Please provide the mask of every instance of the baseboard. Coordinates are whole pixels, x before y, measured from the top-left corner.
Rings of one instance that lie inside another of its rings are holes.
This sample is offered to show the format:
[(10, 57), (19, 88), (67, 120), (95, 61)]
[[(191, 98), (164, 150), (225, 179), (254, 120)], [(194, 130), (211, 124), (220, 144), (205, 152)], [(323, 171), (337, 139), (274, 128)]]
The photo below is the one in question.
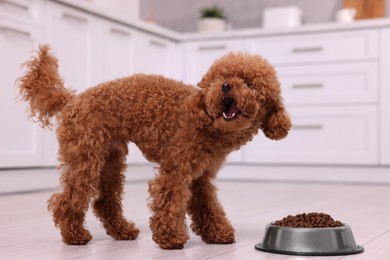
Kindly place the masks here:
[[(20, 169), (14, 169), (0, 170), (0, 194), (5, 194), (38, 191), (55, 189), (59, 187), (60, 180), (60, 175), (57, 169), (53, 167), (54, 168), (42, 168)], [(145, 181), (153, 177), (154, 174), (153, 165), (132, 165), (128, 167), (128, 171), (126, 174), (126, 181), (130, 182)]]
[(337, 182), (360, 183), (390, 184), (390, 167), (378, 167), (356, 166), (326, 166), (328, 165), (316, 166), (288, 165), (289, 166), (266, 165), (246, 165), (239, 164), (235, 165), (227, 165), (219, 172), (219, 178), (231, 180), (255, 180), (278, 181), (302, 181), (325, 182)]
[[(334, 182), (390, 184), (390, 167), (365, 167), (321, 166), (280, 166), (268, 165), (270, 166), (259, 165), (227, 164), (219, 173), (218, 178), (222, 180), (240, 181), (245, 180), (268, 181), (293, 181)], [(37, 168), (33, 169), (22, 169), (0, 170), (0, 194), (4, 194), (35, 191), (53, 189), (59, 187), (59, 172), (54, 168)], [(145, 181), (152, 178), (156, 172), (153, 165), (147, 164), (141, 165), (129, 165), (126, 175), (126, 181), (130, 182)]]

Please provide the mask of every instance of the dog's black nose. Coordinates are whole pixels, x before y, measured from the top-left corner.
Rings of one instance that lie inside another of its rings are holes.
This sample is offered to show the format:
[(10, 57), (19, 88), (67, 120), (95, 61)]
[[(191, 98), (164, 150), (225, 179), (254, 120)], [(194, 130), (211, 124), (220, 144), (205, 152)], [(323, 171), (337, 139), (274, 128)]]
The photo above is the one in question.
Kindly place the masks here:
[(222, 92), (227, 93), (232, 89), (232, 86), (231, 85), (227, 83), (223, 83), (222, 86)]

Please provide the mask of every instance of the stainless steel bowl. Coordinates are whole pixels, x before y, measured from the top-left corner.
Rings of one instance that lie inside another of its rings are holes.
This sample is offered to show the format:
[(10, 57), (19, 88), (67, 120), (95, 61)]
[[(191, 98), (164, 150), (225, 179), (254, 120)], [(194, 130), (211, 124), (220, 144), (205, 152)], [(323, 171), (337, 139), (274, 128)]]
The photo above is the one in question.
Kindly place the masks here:
[(295, 255), (321, 256), (345, 255), (362, 253), (365, 249), (361, 246), (357, 245), (353, 236), (351, 228), (348, 224), (343, 223), (345, 226), (330, 228), (302, 228), (284, 227), (268, 224), (266, 227), (266, 232), (264, 237), (262, 243), (256, 244), (255, 248), (259, 250), (273, 253)]

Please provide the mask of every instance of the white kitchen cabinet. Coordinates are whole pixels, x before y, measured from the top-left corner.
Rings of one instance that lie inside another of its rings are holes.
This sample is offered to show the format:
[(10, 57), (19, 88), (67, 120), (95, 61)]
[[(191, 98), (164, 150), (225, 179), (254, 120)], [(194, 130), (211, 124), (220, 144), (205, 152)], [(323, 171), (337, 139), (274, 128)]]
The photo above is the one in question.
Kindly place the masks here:
[(380, 128), (380, 137), (381, 163), (386, 165), (390, 165), (390, 118), (389, 114), (390, 110), (390, 54), (390, 29), (386, 28), (381, 30), (380, 48), (381, 54), (380, 65), (381, 63), (381, 70), (380, 107), (380, 117), (381, 121)]
[(379, 31), (375, 29), (363, 29), (351, 31), (319, 33), (249, 39), (244, 42), (247, 49), (265, 57), (274, 65), (281, 83), (282, 92), (287, 109), (291, 116), (293, 127), (290, 133), (286, 138), (276, 142), (268, 140), (262, 136), (257, 137), (245, 148), (244, 163), (301, 164), (379, 165), (379, 138), (377, 133), (379, 129), (378, 112), (379, 77), (378, 46)]
[[(97, 17), (69, 8), (59, 5), (49, 3), (49, 10), (47, 19), (50, 26), (49, 40), (59, 61), (60, 74), (64, 78), (65, 86), (75, 89), (79, 93), (90, 87), (94, 86), (100, 83), (122, 77), (128, 76), (134, 73), (135, 55), (135, 40), (137, 37), (137, 32), (129, 27)], [(58, 145), (54, 132), (47, 132), (45, 140), (45, 165), (57, 165), (57, 158)], [(130, 153), (139, 153), (131, 144), (130, 147)], [(129, 157), (129, 162), (132, 162), (132, 157)]]
[[(49, 43), (59, 61), (59, 69), (67, 87), (80, 91), (101, 82), (137, 73), (159, 74), (196, 85), (207, 71), (213, 61), (230, 51), (246, 51), (259, 54), (269, 60), (275, 67), (279, 76), (286, 105), (292, 117), (294, 127), (287, 138), (277, 142), (269, 140), (260, 133), (247, 147), (230, 155), (228, 162), (252, 165), (309, 165), (313, 167), (335, 165), (386, 167), (390, 166), (390, 121), (387, 116), (390, 109), (390, 53), (389, 48), (390, 32), (388, 20), (360, 21), (350, 25), (332, 24), (306, 27), (282, 31), (255, 31), (229, 32), (219, 35), (178, 35), (137, 23), (128, 22), (97, 9), (88, 9), (88, 4), (47, 0), (0, 0), (1, 80), (5, 89), (0, 97), (0, 112), (7, 122), (0, 137), (0, 167), (10, 167), (56, 165), (57, 148), (54, 132), (41, 129), (26, 119), (26, 102), (13, 103), (17, 92), (14, 88), (14, 80), (22, 74), (19, 64), (29, 59), (30, 50), (36, 50), (39, 43)], [(146, 163), (145, 159), (134, 144), (130, 144), (129, 163)]]
[(135, 73), (156, 74), (162, 75), (168, 77), (177, 79), (179, 76), (177, 72), (180, 66), (179, 63), (181, 61), (179, 58), (179, 53), (177, 43), (160, 37), (148, 34), (142, 32), (138, 32), (136, 39), (136, 48), (137, 50), (135, 54)]
[(245, 40), (245, 46), (248, 51), (257, 53), (268, 59), (273, 65), (286, 64), (315, 62), (350, 61), (364, 59), (376, 58), (378, 54), (378, 30), (358, 30), (354, 31), (348, 31), (327, 33), (315, 34), (306, 34), (290, 36), (271, 37)]
[(293, 123), (293, 127), (288, 136), (284, 139), (277, 141), (269, 140), (261, 133), (250, 143), (245, 148), (245, 163), (298, 164), (330, 164), (353, 165), (374, 165), (378, 163), (378, 148), (377, 150), (378, 137), (377, 133), (378, 129), (377, 111), (375, 106), (334, 106), (330, 107), (288, 108)]
[(277, 73), (282, 86), (285, 103), (289, 105), (320, 105), (368, 103), (374, 103), (378, 101), (378, 62), (373, 61), (365, 62), (331, 64), (316, 64), (304, 66), (284, 66), (276, 67)]
[[(49, 41), (59, 61), (59, 67), (60, 75), (64, 78), (65, 86), (77, 90), (78, 94), (86, 89), (105, 81), (113, 80), (117, 78), (131, 75), (134, 71), (134, 41), (136, 32), (128, 27), (96, 17), (74, 9), (55, 4), (49, 3), (48, 7), (47, 20), (49, 25)], [(58, 147), (56, 138), (54, 132), (48, 132), (45, 141), (45, 165), (56, 165)]]
[(43, 25), (43, 13), (44, 5), (42, 0), (0, 0), (0, 17), (11, 21), (15, 21), (27, 25)]
[(102, 20), (97, 21), (97, 26), (99, 29), (97, 33), (98, 41), (94, 44), (92, 55), (95, 57), (97, 73), (93, 74), (92, 81), (93, 85), (106, 81), (113, 80), (117, 78), (128, 76), (134, 73), (135, 47), (135, 39), (137, 38), (136, 31), (117, 23)]
[(229, 40), (213, 40), (201, 42), (191, 42), (185, 43), (183, 47), (184, 55), (184, 81), (190, 84), (196, 84), (201, 81), (202, 78), (214, 61), (230, 51), (239, 51), (243, 49), (243, 44), (241, 40), (235, 39), (231, 39)]
[(49, 2), (47, 3), (46, 18), (48, 42), (51, 46), (55, 54), (59, 61), (59, 74), (63, 77), (66, 87), (74, 89), (79, 92), (84, 90), (88, 87), (92, 85), (93, 79), (93, 71), (98, 70), (93, 66), (98, 66), (99, 57), (93, 54), (94, 44), (99, 44), (99, 40), (96, 36), (96, 20), (97, 18), (80, 11), (60, 5)]
[(18, 91), (15, 84), (16, 79), (20, 77), (25, 72), (21, 68), (21, 64), (30, 58), (31, 50), (35, 50), (43, 38), (43, 32), (42, 28), (4, 19), (0, 17), (0, 55), (1, 59), (0, 78), (1, 83), (0, 106), (0, 115), (2, 122), (0, 140), (0, 167), (13, 167), (40, 166), (43, 162), (43, 138), (42, 131), (38, 124), (33, 124), (27, 117), (27, 103), (23, 101), (18, 101)]
[[(144, 50), (137, 50), (138, 55), (150, 52), (145, 57), (142, 64), (138, 67), (135, 49), (137, 40), (139, 40), (139, 32), (118, 23), (108, 21), (104, 19), (92, 16), (76, 10), (58, 5), (52, 4), (48, 7), (52, 10), (48, 13), (48, 24), (51, 24), (49, 39), (58, 58), (60, 66), (60, 72), (64, 79), (66, 86), (76, 89), (80, 93), (89, 87), (94, 86), (100, 83), (131, 75), (135, 73), (135, 69), (141, 67), (146, 68), (148, 62), (155, 66), (155, 73), (164, 72), (168, 74), (170, 67), (170, 63), (167, 63), (171, 57), (160, 50), (161, 54), (153, 49), (154, 45), (149, 49), (144, 49), (150, 45), (143, 46)], [(57, 164), (57, 154), (58, 146), (54, 133), (48, 133), (46, 139), (46, 146), (45, 165), (53, 165)], [(141, 153), (135, 145), (130, 144), (128, 162), (131, 163), (142, 163), (146, 162)], [(157, 46), (164, 49), (170, 47), (167, 42), (167, 46)], [(154, 44), (163, 44), (155, 40)], [(68, 44), (71, 39), (78, 39)], [(154, 57), (153, 61), (150, 59)]]
[[(46, 21), (47, 41), (51, 47), (54, 54), (57, 58), (59, 63), (59, 75), (63, 78), (65, 87), (71, 89), (75, 90), (80, 93), (97, 82), (101, 71), (99, 66), (100, 56), (92, 52), (96, 49), (96, 44), (100, 44), (97, 37), (96, 30), (97, 18), (80, 11), (54, 3), (47, 2), (46, 8)], [(55, 131), (45, 131), (45, 144), (44, 165), (47, 166), (57, 165), (57, 160), (58, 146)]]

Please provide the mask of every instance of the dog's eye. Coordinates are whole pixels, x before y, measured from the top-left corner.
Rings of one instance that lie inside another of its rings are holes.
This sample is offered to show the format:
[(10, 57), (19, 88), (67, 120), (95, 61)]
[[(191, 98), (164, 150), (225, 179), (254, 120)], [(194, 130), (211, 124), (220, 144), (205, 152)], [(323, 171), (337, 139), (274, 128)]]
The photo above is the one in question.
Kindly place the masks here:
[(252, 86), (251, 82), (246, 81), (245, 84), (247, 87), (251, 88)]

